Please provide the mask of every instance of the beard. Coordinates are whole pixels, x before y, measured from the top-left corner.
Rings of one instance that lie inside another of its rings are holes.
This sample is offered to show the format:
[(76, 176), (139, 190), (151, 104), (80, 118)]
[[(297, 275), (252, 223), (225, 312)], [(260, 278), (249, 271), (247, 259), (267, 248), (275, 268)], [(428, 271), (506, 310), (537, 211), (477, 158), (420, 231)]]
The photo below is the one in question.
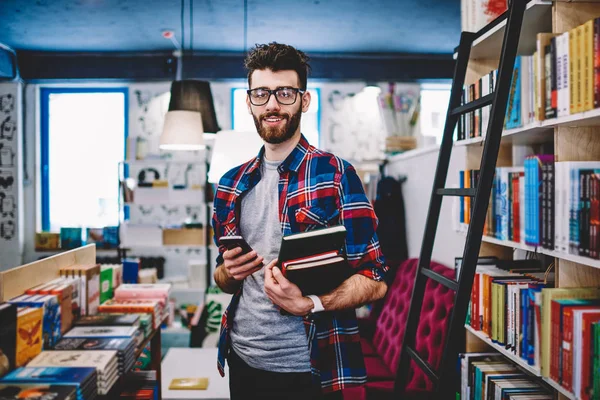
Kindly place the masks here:
[[(294, 135), (300, 124), (302, 111), (302, 107), (299, 107), (298, 111), (292, 115), (285, 113), (281, 113), (271, 112), (262, 114), (257, 117), (254, 113), (252, 113), (253, 119), (259, 135), (266, 143), (273, 144), (279, 144), (291, 139)], [(283, 119), (285, 122), (280, 127), (271, 127), (263, 125), (265, 118), (276, 117)]]

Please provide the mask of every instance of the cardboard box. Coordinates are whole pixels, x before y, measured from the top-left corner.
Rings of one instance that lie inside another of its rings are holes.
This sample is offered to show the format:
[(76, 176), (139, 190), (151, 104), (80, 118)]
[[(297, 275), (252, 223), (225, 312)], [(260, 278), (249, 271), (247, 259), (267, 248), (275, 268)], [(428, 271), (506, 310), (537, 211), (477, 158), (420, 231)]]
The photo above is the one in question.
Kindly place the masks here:
[(43, 232), (39, 232), (35, 234), (35, 250), (53, 250), (60, 249), (60, 234), (58, 233)]
[(194, 246), (196, 245), (201, 246), (205, 244), (205, 233), (204, 229), (198, 228), (192, 229), (163, 229), (163, 245), (187, 245)]

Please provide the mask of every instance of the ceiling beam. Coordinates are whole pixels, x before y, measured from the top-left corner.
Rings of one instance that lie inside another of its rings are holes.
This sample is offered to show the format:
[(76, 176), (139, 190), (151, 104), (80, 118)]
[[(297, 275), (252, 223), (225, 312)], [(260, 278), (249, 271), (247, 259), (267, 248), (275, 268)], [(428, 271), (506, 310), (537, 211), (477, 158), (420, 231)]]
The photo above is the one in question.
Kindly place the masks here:
[[(100, 79), (140, 81), (165, 80), (175, 80), (177, 59), (170, 53), (78, 53), (34, 52), (18, 51), (18, 61), (21, 78), (27, 81), (66, 80), (95, 80)], [(312, 73), (310, 78), (327, 80), (396, 81), (410, 81), (424, 79), (447, 79), (452, 78), (455, 63), (451, 55), (405, 54), (312, 54), (311, 59)], [(183, 77), (210, 80), (237, 79), (246, 77), (243, 62), (244, 56), (240, 53), (196, 53), (192, 55), (185, 55), (183, 66)]]

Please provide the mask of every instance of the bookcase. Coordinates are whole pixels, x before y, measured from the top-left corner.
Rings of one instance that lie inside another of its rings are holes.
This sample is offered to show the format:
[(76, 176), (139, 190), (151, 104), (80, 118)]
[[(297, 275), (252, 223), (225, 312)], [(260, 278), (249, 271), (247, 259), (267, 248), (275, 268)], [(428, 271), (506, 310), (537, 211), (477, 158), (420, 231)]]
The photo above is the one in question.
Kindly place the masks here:
[[(497, 167), (523, 166), (524, 148), (544, 146), (553, 150), (555, 162), (600, 161), (600, 108), (594, 108), (590, 110), (559, 117), (533, 121), (523, 126), (503, 132), (502, 146), (497, 163)], [(532, 55), (536, 50), (538, 33), (545, 32), (561, 34), (600, 16), (600, 2), (592, 1), (555, 2), (542, 0), (533, 0), (528, 3), (523, 22), (519, 45), (519, 55)], [(555, 270), (555, 286), (559, 288), (586, 287), (600, 287), (600, 260), (526, 244), (484, 236), (480, 252), (481, 256), (496, 256), (502, 259), (513, 259), (516, 249), (552, 258)], [(472, 50), (465, 85), (474, 84), (482, 76), (497, 68), (503, 31), (507, 21), (500, 18), (481, 30)], [(542, 380), (554, 390), (559, 399), (576, 399), (580, 398), (548, 378), (542, 378), (538, 370), (491, 341), (485, 334), (466, 326), (466, 352), (486, 351), (491, 347), (503, 354), (529, 374)], [(455, 146), (466, 146), (466, 169), (479, 170), (482, 152), (483, 137), (468, 138), (455, 142)]]
[(184, 283), (189, 282), (191, 287), (204, 291), (211, 283), (211, 270), (212, 258), (210, 252), (212, 241), (211, 223), (212, 211), (208, 194), (206, 151), (195, 159), (160, 159), (126, 160), (119, 164), (119, 179), (121, 190), (119, 212), (120, 247), (126, 256), (161, 256), (165, 258), (164, 278)]

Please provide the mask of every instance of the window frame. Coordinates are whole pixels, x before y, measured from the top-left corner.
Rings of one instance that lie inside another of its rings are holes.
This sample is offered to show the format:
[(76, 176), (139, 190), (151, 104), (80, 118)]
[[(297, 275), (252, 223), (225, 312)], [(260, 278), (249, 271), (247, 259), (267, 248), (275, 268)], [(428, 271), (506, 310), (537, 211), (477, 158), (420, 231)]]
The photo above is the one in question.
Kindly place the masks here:
[[(49, 170), (49, 105), (50, 95), (55, 94), (103, 93), (122, 93), (124, 96), (124, 129), (123, 152), (123, 160), (126, 156), (126, 147), (129, 130), (129, 88), (124, 86), (116, 87), (40, 87), (40, 180), (41, 184), (40, 188), (41, 208), (41, 228), (42, 232), (50, 232), (50, 193)], [(114, 180), (118, 180), (117, 176)]]

